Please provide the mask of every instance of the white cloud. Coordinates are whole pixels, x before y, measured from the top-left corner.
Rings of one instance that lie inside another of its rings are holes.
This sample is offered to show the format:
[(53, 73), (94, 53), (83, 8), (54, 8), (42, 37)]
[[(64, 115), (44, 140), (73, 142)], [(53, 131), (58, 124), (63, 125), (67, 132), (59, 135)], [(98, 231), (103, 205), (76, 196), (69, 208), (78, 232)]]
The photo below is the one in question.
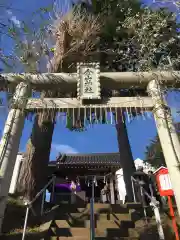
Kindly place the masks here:
[(8, 14), (11, 21), (19, 28), (21, 27), (21, 23), (17, 18), (14, 14), (13, 16), (13, 13), (9, 10), (7, 10), (7, 14)]
[(59, 144), (53, 143), (51, 147), (52, 150), (57, 152), (60, 153), (64, 153), (68, 154), (71, 153), (75, 154), (79, 152), (74, 148), (68, 145)]

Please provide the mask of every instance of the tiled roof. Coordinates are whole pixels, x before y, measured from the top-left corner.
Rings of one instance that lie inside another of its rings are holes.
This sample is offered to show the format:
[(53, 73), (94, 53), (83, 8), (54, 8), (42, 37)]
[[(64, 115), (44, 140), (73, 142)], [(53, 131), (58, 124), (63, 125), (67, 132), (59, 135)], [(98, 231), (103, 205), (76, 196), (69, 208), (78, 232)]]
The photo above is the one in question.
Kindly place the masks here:
[(120, 167), (120, 153), (93, 153), (91, 154), (67, 154), (62, 157), (62, 155), (58, 158), (57, 159), (57, 164), (62, 166), (63, 165), (102, 165), (100, 166), (104, 165), (112, 167), (112, 166), (116, 167)]

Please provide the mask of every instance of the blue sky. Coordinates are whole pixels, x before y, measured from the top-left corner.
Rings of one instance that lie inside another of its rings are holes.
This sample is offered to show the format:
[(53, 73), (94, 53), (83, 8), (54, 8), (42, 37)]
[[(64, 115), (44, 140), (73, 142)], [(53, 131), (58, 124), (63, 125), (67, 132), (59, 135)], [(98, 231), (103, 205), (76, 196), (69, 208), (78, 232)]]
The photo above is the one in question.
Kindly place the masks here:
[[(83, 132), (72, 132), (65, 128), (65, 125), (61, 121), (57, 121), (56, 127), (54, 132), (50, 159), (53, 160), (57, 156), (58, 152), (75, 153), (83, 153), (114, 152), (118, 151), (117, 139), (115, 127), (112, 125), (94, 125), (93, 127), (89, 127), (87, 131)], [(143, 159), (144, 155), (145, 149), (150, 140), (154, 138), (156, 134), (156, 130), (154, 120), (151, 114), (144, 120), (143, 118), (139, 118), (127, 124), (128, 133), (134, 159), (139, 158)], [(52, 0), (47, 0), (41, 1), (33, 0), (29, 1), (25, 0), (17, 0), (12, 2), (11, 7), (8, 12), (4, 13), (10, 18), (18, 25), (23, 20), (30, 21), (32, 17), (31, 13), (41, 7), (47, 6), (52, 3)], [(32, 127), (33, 122), (27, 119), (25, 125), (22, 136), (20, 147), (20, 151), (25, 151), (26, 143), (30, 135)], [(7, 107), (0, 107), (0, 134), (2, 134), (3, 129), (4, 125), (7, 115), (8, 111)], [(168, 98), (168, 102), (172, 107), (174, 113), (176, 112), (178, 95), (170, 94)], [(6, 39), (2, 39), (3, 46), (9, 51), (11, 48), (12, 41)], [(59, 8), (61, 8), (64, 6), (68, 8), (67, 0), (60, 0)], [(176, 121), (180, 120), (179, 117), (174, 114), (174, 115)], [(4, 98), (4, 94), (1, 94)]]

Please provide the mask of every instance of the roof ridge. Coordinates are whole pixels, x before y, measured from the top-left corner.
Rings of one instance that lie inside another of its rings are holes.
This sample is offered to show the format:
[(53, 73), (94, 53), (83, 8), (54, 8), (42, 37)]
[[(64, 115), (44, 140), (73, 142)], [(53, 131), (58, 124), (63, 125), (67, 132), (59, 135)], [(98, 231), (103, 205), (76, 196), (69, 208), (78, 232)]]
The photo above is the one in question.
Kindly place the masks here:
[(120, 152), (113, 152), (109, 153), (110, 152), (106, 153), (69, 153), (64, 155), (68, 157), (71, 156), (85, 156), (83, 157), (88, 156), (98, 156), (113, 155), (120, 155)]

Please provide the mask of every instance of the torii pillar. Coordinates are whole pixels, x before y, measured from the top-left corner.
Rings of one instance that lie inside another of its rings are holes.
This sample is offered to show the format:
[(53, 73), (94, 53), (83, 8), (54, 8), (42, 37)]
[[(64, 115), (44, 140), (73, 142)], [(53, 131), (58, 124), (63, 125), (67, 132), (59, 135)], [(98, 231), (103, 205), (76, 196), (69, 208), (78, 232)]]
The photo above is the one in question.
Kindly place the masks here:
[(0, 234), (1, 232), (2, 224), (4, 216), (4, 212), (6, 207), (7, 199), (10, 185), (16, 158), (19, 149), (20, 139), (21, 137), (25, 119), (25, 113), (24, 109), (26, 105), (27, 99), (29, 95), (30, 89), (28, 84), (22, 82), (17, 85), (15, 93), (13, 99), (11, 110), (10, 110), (6, 121), (2, 138), (0, 144)]
[(169, 171), (169, 173), (173, 188), (179, 215), (180, 215), (180, 186), (179, 188), (180, 182), (180, 143), (172, 118), (169, 108), (164, 98), (163, 90), (161, 86), (157, 80), (154, 80), (150, 81), (147, 88), (148, 92), (151, 96), (153, 101), (154, 107), (153, 111), (159, 137), (163, 152), (166, 164)]

